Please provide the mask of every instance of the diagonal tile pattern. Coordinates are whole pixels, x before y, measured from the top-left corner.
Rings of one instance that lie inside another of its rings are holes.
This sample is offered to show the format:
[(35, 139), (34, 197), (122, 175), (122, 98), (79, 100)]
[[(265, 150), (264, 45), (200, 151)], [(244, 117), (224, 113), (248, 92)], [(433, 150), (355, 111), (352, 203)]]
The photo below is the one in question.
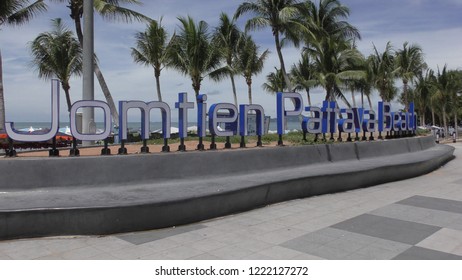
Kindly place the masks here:
[(361, 234), (394, 241), (412, 245), (414, 245), (441, 229), (440, 227), (432, 226), (424, 224), (400, 220), (368, 214), (364, 214), (345, 221), (332, 226), (332, 227), (349, 231)]
[(192, 225), (180, 227), (176, 227), (165, 229), (154, 231), (150, 231), (135, 233), (123, 234), (117, 236), (121, 239), (136, 245), (138, 245), (162, 239), (168, 237), (185, 233), (204, 228), (205, 226), (198, 224), (194, 224)]
[(392, 259), (399, 260), (462, 260), (462, 256), (455, 255), (433, 250), (428, 249), (416, 246), (414, 246), (395, 257)]
[(444, 211), (457, 213), (462, 214), (462, 202), (460, 201), (430, 197), (420, 196), (413, 196), (397, 203), (401, 204), (408, 205), (425, 208)]

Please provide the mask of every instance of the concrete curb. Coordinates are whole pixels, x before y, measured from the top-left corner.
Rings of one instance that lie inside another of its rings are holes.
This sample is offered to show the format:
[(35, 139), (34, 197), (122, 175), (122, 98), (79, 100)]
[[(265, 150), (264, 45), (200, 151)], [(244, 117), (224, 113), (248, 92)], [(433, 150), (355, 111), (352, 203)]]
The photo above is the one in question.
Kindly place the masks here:
[(435, 145), (433, 137), (420, 137), (383, 141), (256, 149), (246, 149), (230, 151), (196, 152), (128, 156), (34, 159), (16, 159), (0, 161), (0, 165), (3, 181), (0, 187), (0, 239), (60, 235), (93, 235), (152, 229), (184, 224), (247, 210), (287, 200), (359, 188), (414, 177), (433, 171), (453, 158), (453, 146)]

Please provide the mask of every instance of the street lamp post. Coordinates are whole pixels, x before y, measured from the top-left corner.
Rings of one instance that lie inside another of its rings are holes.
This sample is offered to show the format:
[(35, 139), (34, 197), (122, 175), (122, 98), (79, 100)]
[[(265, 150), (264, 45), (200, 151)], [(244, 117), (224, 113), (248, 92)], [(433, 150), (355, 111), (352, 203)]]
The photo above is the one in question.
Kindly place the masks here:
[[(94, 15), (93, 8), (94, 0), (85, 0), (83, 3), (83, 17), (84, 21), (83, 36), (83, 87), (82, 100), (94, 100), (94, 28)], [(94, 113), (94, 108), (90, 107), (82, 108), (82, 134), (91, 134), (96, 132)], [(93, 141), (83, 141), (82, 145), (87, 146), (93, 144)]]

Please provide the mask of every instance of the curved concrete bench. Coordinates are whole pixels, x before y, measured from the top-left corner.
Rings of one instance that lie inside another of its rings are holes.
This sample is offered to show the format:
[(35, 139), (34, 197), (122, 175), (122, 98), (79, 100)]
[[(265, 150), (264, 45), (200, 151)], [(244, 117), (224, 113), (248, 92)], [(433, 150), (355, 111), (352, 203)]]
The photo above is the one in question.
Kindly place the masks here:
[(0, 239), (56, 235), (103, 234), (159, 228), (189, 223), (251, 209), (286, 200), (359, 188), (421, 175), (434, 170), (453, 158), (453, 146), (435, 145), (433, 137), (419, 137), (384, 141), (314, 145), (308, 146), (280, 147), (181, 153), (100, 157), (60, 158), (21, 158), (0, 160), (0, 172), (2, 180), (0, 187)]

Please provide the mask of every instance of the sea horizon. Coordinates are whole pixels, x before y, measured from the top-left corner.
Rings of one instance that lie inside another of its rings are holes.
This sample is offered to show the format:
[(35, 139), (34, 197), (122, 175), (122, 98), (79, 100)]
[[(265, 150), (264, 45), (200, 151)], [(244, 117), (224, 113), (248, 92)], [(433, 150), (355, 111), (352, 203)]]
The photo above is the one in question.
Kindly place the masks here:
[[(23, 129), (33, 128), (34, 130), (45, 129), (52, 127), (50, 122), (14, 122), (14, 128), (18, 130)], [(137, 132), (141, 130), (141, 122), (128, 122), (127, 125), (128, 131), (133, 132)], [(301, 125), (299, 121), (289, 120), (287, 123), (287, 130), (301, 130)], [(152, 132), (158, 130), (162, 128), (162, 122), (150, 122), (150, 131)], [(271, 119), (269, 126), (269, 133), (277, 131), (277, 124), (275, 119)], [(60, 122), (59, 128), (65, 128), (70, 126), (70, 122)], [(104, 129), (104, 122), (96, 122), (96, 129)], [(187, 127), (192, 127), (197, 126), (197, 122), (189, 122)], [(179, 128), (178, 122), (171, 122), (171, 127)]]

